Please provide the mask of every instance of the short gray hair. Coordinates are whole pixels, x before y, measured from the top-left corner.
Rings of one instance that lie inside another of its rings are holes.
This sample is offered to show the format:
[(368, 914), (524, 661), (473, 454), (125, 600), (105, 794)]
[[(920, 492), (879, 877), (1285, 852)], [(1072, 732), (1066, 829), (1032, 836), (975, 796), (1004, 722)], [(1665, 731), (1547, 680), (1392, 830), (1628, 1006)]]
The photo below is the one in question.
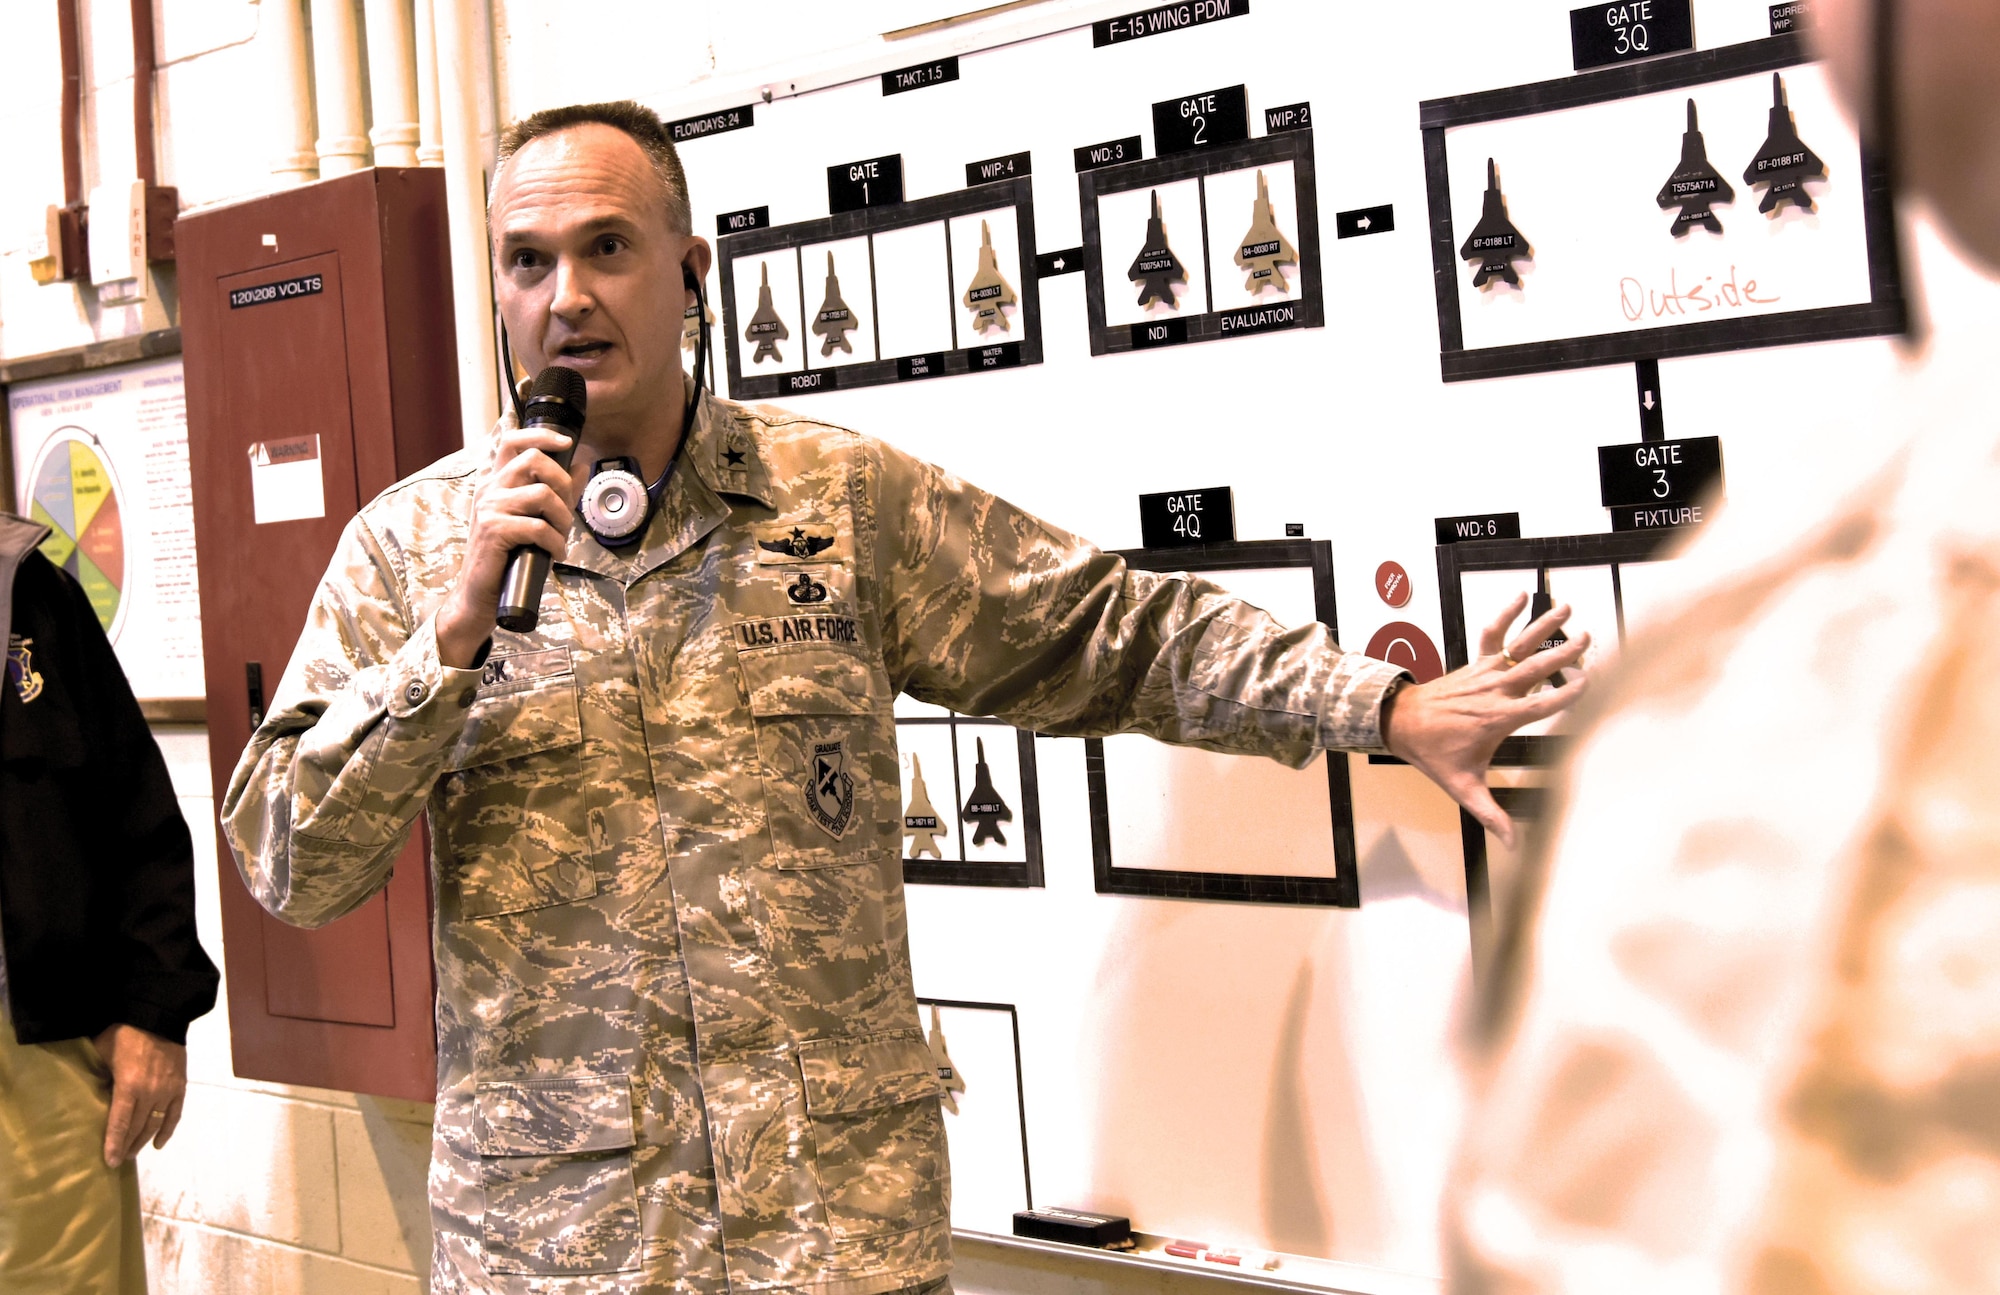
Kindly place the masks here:
[(572, 105), (539, 111), (508, 125), (500, 134), (495, 181), (507, 161), (532, 140), (579, 125), (602, 124), (623, 132), (643, 150), (661, 184), (668, 223), (673, 232), (684, 235), (692, 233), (691, 207), (686, 176), (670, 133), (656, 112), (631, 100)]

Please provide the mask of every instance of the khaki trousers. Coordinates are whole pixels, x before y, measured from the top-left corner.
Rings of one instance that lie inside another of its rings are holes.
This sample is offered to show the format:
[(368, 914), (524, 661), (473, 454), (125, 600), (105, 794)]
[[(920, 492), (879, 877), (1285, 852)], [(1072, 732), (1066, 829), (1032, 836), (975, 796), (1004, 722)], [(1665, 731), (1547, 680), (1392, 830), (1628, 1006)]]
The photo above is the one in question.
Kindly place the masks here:
[(109, 1102), (109, 1074), (93, 1044), (83, 1038), (44, 1045), (19, 1045), (5, 1011), (0, 1009), (0, 1290), (9, 1295), (144, 1295), (147, 1288), (135, 1166), (130, 1162), (115, 1172), (104, 1165), (102, 1147)]

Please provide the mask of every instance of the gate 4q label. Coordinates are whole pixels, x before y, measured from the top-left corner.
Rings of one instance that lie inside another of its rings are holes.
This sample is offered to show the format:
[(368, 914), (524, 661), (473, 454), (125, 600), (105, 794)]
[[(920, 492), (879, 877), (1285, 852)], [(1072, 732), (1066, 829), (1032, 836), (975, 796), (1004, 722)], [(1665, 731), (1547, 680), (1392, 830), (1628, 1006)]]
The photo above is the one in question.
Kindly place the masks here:
[(1150, 549), (1184, 547), (1234, 541), (1233, 497), (1229, 486), (1145, 494), (1140, 496), (1143, 547)]

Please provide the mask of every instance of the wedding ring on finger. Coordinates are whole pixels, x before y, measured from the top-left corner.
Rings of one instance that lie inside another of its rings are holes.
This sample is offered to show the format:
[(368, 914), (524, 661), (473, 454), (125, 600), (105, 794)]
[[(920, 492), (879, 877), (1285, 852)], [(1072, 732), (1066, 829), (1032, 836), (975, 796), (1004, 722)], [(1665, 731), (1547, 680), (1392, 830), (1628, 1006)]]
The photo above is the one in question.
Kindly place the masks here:
[(1520, 664), (1504, 646), (1499, 653), (1500, 658), (1508, 669), (1512, 669)]

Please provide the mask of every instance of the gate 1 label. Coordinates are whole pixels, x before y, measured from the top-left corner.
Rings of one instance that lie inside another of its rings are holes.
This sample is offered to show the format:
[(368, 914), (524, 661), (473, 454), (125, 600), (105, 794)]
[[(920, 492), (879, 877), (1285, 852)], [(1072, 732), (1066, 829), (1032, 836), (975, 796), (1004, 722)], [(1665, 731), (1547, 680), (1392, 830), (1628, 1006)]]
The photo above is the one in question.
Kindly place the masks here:
[(959, 80), (959, 63), (957, 55), (953, 55), (926, 63), (882, 73), (882, 94), (886, 96)]
[(1615, 509), (1627, 505), (1649, 505), (1688, 502), (1706, 493), (1710, 487), (1721, 483), (1723, 473), (1719, 437), (1695, 438), (1598, 447), (1602, 506)]
[(770, 223), (769, 206), (765, 205), (719, 214), (717, 218), (718, 237), (768, 227)]
[(1312, 129), (1310, 105), (1307, 101), (1300, 103), (1265, 109), (1266, 135)]
[(900, 153), (833, 166), (827, 168), (830, 213), (834, 214), (901, 203), (903, 199), (903, 169)]
[(1098, 48), (1127, 41), (1166, 33), (1215, 21), (1246, 15), (1250, 12), (1250, 0), (1191, 0), (1185, 3), (1170, 3), (1116, 18), (1093, 23), (1093, 47)]
[(668, 123), (668, 128), (672, 139), (676, 144), (718, 133), (723, 133), (754, 126), (754, 105), (747, 104)]
[(1689, 0), (1633, 0), (1623, 3), (1597, 4), (1570, 11), (1574, 70), (1578, 71), (1693, 49), (1693, 26)]
[(1143, 155), (1141, 138), (1137, 135), (1073, 149), (1075, 171), (1081, 172), (1141, 159)]
[(1470, 540), (1503, 539), (1517, 539), (1521, 538), (1520, 519), (1518, 512), (1434, 518), (1436, 542), (1441, 545)]
[(1017, 153), (966, 164), (966, 186), (970, 188), (979, 185), (1032, 174), (1031, 154), (1025, 151)]
[(1248, 140), (1247, 94), (1243, 84), (1157, 102), (1152, 109), (1156, 154), (1161, 156), (1224, 144), (1236, 143)]
[(1143, 547), (1150, 549), (1184, 547), (1230, 542), (1235, 540), (1232, 491), (1228, 486), (1139, 495)]

